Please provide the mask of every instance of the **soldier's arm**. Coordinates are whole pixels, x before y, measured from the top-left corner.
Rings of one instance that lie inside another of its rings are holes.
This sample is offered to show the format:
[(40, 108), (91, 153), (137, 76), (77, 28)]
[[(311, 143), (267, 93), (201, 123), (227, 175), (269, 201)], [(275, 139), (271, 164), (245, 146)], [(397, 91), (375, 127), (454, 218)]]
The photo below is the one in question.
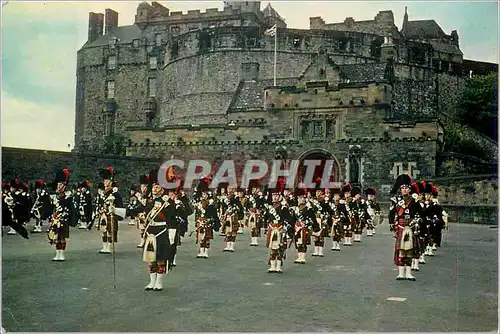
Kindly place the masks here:
[(394, 223), (396, 215), (396, 211), (397, 199), (393, 197), (393, 198), (390, 199), (390, 205), (388, 217), (390, 229), (390, 231), (393, 231), (394, 229)]

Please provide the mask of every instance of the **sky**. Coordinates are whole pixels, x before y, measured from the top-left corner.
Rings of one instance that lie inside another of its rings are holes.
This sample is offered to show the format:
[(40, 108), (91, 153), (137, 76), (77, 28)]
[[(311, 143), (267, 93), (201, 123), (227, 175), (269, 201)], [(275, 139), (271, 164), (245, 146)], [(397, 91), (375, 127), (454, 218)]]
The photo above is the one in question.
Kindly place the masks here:
[[(70, 151), (74, 144), (76, 80), (76, 53), (87, 40), (89, 11), (103, 13), (107, 7), (119, 12), (119, 25), (132, 25), (139, 2), (128, 1), (124, 2), (41, 2), (2, 1), (2, 84), (1, 107), (1, 132), (2, 146), (49, 150)], [(353, 2), (290, 1), (284, 2), (272, 1), (271, 4), (285, 20), (289, 28), (308, 29), (310, 17), (321, 16), (326, 23), (343, 22), (346, 17), (352, 17), (356, 20), (372, 20), (380, 10), (393, 10), (397, 27), (401, 28), (405, 7), (408, 7), (409, 20), (434, 19), (448, 35), (453, 29), (458, 31), (461, 50), (465, 53), (463, 58), (498, 63), (498, 2), (394, 2)], [(158, 1), (172, 11), (185, 11), (192, 9), (223, 8), (223, 1), (190, 2)], [(261, 3), (261, 10), (267, 5), (266, 1)]]

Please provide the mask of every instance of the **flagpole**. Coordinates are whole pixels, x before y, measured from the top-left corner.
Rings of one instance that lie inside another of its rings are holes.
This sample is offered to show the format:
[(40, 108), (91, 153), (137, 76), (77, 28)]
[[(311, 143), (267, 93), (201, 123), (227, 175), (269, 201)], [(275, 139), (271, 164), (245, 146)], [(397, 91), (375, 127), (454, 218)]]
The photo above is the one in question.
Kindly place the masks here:
[(275, 44), (274, 42), (274, 87), (276, 87), (276, 75), (277, 57), (277, 24), (275, 27), (274, 40)]

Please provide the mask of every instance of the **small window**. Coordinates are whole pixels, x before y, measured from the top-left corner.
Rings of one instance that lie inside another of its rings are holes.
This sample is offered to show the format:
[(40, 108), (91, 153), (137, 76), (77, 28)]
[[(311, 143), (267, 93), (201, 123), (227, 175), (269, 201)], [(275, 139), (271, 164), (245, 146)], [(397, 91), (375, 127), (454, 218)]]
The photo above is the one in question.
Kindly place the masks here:
[(161, 46), (162, 42), (162, 38), (161, 34), (156, 34), (155, 38), (155, 42), (156, 46)]
[(174, 35), (178, 35), (180, 32), (180, 27), (178, 26), (175, 26), (171, 27), (171, 33)]
[(109, 56), (108, 59), (108, 69), (111, 70), (115, 69), (116, 67), (116, 56), (112, 55), (114, 56)]
[(299, 38), (295, 38), (294, 37), (293, 42), (294, 47), (300, 47), (301, 45), (301, 40)]
[(149, 78), (148, 87), (148, 96), (151, 97), (156, 97), (156, 78)]
[(109, 99), (113, 99), (115, 96), (115, 81), (108, 81), (107, 84), (107, 98)]
[(150, 64), (149, 68), (152, 69), (157, 69), (157, 57), (153, 56), (149, 58), (149, 66)]
[(323, 135), (323, 125), (321, 121), (315, 121), (314, 124), (314, 137), (322, 137)]
[(133, 42), (133, 47), (135, 48), (139, 47), (139, 39), (134, 39)]

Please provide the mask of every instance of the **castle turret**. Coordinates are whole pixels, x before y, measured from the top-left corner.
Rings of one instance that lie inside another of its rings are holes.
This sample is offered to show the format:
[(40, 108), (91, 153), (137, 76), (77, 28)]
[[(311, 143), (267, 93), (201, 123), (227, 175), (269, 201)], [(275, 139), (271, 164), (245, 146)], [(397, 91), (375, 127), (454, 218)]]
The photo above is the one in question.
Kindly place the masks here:
[(384, 42), (380, 47), (380, 53), (381, 61), (384, 62), (391, 60), (396, 60), (397, 56), (397, 46), (394, 44), (392, 36), (384, 36)]

